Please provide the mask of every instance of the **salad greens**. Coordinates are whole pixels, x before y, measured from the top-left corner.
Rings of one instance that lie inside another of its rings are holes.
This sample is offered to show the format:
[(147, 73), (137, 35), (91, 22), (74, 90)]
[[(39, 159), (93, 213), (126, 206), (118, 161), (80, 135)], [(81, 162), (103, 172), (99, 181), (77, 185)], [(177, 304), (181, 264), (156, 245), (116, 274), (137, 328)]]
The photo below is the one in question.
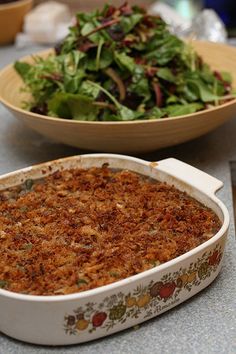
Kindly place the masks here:
[(88, 121), (124, 121), (140, 119), (157, 119), (188, 114), (225, 102), (229, 98), (232, 91), (232, 81), (229, 74), (211, 70), (190, 46), (169, 31), (164, 21), (158, 16), (149, 15), (144, 9), (137, 6), (131, 7), (127, 2), (118, 8), (111, 5), (106, 5), (103, 10), (90, 13), (77, 13), (76, 22), (63, 42), (57, 45), (55, 49), (55, 54), (43, 59), (36, 56), (33, 64), (17, 61), (14, 69), (21, 75), (26, 85), (26, 89), (32, 94), (32, 99), (27, 108), (33, 112), (68, 119)]

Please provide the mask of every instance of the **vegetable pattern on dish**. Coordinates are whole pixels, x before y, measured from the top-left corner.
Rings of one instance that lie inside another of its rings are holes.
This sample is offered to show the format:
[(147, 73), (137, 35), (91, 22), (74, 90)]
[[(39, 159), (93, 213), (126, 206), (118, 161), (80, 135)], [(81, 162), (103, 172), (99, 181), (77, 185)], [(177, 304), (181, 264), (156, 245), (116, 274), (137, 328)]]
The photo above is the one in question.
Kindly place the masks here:
[(128, 318), (133, 318), (137, 319), (140, 317), (145, 320), (154, 316), (162, 312), (180, 301), (180, 292), (185, 291), (191, 292), (199, 286), (217, 270), (218, 266), (222, 259), (222, 247), (218, 244), (213, 251), (205, 252), (195, 263), (191, 263), (188, 268), (180, 268), (177, 272), (165, 274), (160, 281), (154, 282), (153, 280), (146, 286), (139, 285), (132, 293), (125, 294), (121, 292), (107, 297), (100, 303), (88, 303), (83, 307), (79, 307), (74, 310), (72, 314), (67, 314), (64, 318), (64, 329), (67, 335), (77, 335), (86, 330), (90, 333), (96, 331), (99, 327), (108, 330), (119, 324), (124, 324)]
[(192, 47), (171, 33), (162, 19), (158, 16), (153, 16), (147, 13), (144, 9), (137, 6), (132, 7), (127, 3), (117, 8), (111, 5), (106, 5), (103, 10), (86, 14), (82, 13), (77, 14), (76, 23), (70, 30), (69, 35), (55, 49), (56, 55), (52, 55), (45, 59), (35, 56), (33, 64), (17, 61), (14, 68), (22, 77), (26, 85), (25, 89), (31, 93), (32, 100), (25, 107), (35, 113), (68, 119), (84, 121), (130, 121), (140, 119), (158, 119), (189, 114), (223, 103), (232, 98), (232, 80), (229, 74), (211, 70), (194, 51)]

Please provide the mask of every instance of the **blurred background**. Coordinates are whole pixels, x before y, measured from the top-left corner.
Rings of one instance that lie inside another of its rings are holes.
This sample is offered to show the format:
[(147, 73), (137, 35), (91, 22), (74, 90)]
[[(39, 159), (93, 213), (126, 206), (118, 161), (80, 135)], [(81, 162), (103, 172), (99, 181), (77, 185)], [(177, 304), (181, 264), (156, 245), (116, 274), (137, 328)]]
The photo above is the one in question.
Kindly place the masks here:
[[(69, 1), (58, 0), (57, 2), (63, 3), (67, 5), (71, 8), (72, 11), (86, 11), (101, 7), (106, 3), (109, 2), (114, 6), (123, 4), (125, 0), (114, 0), (110, 1), (102, 0), (67, 0)], [(132, 0), (128, 3), (142, 5), (146, 5), (151, 3), (154, 1), (148, 0)], [(35, 0), (35, 4), (44, 3), (48, 1), (42, 0)]]
[[(225, 24), (230, 35), (236, 34), (236, 0), (161, 0), (157, 1), (149, 0), (130, 0), (129, 3), (134, 4), (149, 6), (155, 2), (164, 3), (174, 8), (181, 15), (186, 18), (191, 19), (204, 8), (210, 8), (215, 10)], [(104, 0), (71, 0), (65, 1), (61, 0), (57, 0), (57, 2), (63, 3), (69, 6), (72, 12), (81, 11), (86, 11), (91, 10), (95, 8), (103, 6), (108, 1)], [(113, 0), (109, 2), (113, 5), (119, 5), (125, 2), (122, 0)], [(35, 0), (36, 5), (48, 1), (42, 0)]]
[[(18, 47), (23, 47), (33, 42), (47, 44), (52, 44), (64, 38), (73, 20), (73, 15), (79, 11), (83, 12), (92, 10), (103, 7), (106, 2), (116, 6), (123, 4), (125, 0), (53, 0), (49, 1), (41, 0), (0, 0), (0, 45), (4, 45), (15, 41)], [(156, 14), (160, 14), (170, 27), (174, 33), (182, 37), (188, 37), (216, 42), (228, 42), (236, 46), (236, 0), (139, 0), (129, 0), (130, 5), (142, 5), (149, 8), (150, 13)]]

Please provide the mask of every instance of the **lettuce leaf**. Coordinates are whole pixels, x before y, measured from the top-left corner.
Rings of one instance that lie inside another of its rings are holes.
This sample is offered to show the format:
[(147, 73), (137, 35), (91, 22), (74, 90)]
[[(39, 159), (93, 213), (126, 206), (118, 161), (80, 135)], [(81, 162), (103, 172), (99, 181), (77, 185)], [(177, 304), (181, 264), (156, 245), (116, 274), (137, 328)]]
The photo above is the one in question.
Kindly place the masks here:
[(84, 121), (96, 121), (99, 110), (95, 105), (93, 105), (94, 100), (84, 95), (77, 94), (63, 93), (56, 93), (48, 102), (48, 107), (49, 111), (53, 116), (66, 118), (67, 119), (79, 120)]

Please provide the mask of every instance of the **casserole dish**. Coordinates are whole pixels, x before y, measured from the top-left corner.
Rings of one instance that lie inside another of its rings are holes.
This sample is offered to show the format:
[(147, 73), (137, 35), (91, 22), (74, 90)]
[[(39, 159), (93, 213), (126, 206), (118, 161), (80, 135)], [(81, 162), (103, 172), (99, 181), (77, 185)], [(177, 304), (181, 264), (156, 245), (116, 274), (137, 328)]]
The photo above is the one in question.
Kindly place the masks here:
[(172, 158), (156, 162), (150, 162), (127, 156), (107, 154), (93, 154), (66, 158), (23, 169), (0, 177), (1, 190), (23, 183), (26, 179), (36, 179), (49, 175), (58, 170), (73, 168), (81, 168), (100, 167), (107, 162), (111, 168), (120, 169), (127, 169), (172, 185), (188, 194), (214, 211), (221, 221), (222, 225), (218, 233), (206, 242), (179, 257), (144, 272), (105, 286), (75, 294), (52, 296), (41, 296), (18, 294), (0, 288), (0, 305), (1, 315), (0, 330), (11, 337), (36, 344), (53, 345), (68, 345), (87, 341), (108, 335), (135, 325), (162, 313), (186, 300), (206, 287), (215, 279), (221, 268), (226, 238), (229, 225), (229, 217), (227, 209), (219, 199), (215, 196), (215, 192), (222, 187), (222, 182), (182, 162)]

